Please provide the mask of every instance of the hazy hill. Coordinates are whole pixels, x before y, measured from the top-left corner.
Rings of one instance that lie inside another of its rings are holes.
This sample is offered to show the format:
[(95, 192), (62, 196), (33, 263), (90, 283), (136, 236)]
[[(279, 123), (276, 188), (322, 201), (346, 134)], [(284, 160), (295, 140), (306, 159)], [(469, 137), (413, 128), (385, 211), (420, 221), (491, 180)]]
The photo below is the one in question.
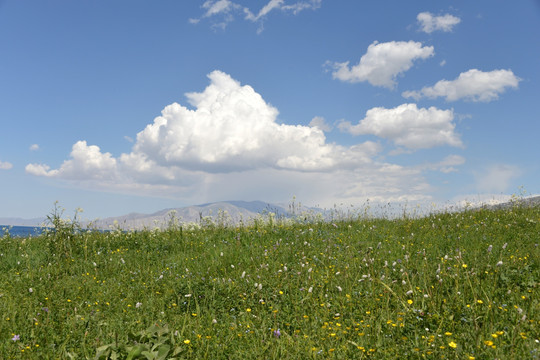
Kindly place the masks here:
[(102, 229), (107, 229), (118, 226), (122, 229), (162, 228), (166, 228), (171, 220), (172, 213), (180, 223), (199, 223), (208, 217), (214, 222), (222, 221), (227, 224), (238, 223), (242, 221), (247, 222), (265, 212), (272, 212), (279, 216), (287, 216), (288, 210), (281, 206), (260, 201), (225, 201), (178, 208), (165, 209), (151, 214), (131, 213), (126, 215), (101, 219), (91, 222), (96, 227)]

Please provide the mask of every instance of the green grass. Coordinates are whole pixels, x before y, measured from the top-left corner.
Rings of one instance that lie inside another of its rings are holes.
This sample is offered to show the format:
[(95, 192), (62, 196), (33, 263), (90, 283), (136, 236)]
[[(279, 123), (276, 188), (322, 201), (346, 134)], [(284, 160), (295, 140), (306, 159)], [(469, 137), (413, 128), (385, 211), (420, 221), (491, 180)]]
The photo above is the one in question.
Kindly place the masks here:
[(275, 221), (242, 227), (226, 227), (208, 224), (201, 229), (188, 230), (175, 226), (166, 231), (72, 233), (77, 228), (52, 215), (57, 231), (36, 238), (20, 239), (7, 236), (0, 240), (0, 358), (46, 359), (95, 358), (99, 351), (102, 359), (113, 356), (139, 358), (276, 359), (361, 359), (365, 358), (526, 359), (540, 358), (540, 314), (538, 282), (540, 275), (540, 208), (516, 208), (510, 210), (446, 213), (420, 218), (344, 220), (332, 223), (319, 222), (306, 224)]

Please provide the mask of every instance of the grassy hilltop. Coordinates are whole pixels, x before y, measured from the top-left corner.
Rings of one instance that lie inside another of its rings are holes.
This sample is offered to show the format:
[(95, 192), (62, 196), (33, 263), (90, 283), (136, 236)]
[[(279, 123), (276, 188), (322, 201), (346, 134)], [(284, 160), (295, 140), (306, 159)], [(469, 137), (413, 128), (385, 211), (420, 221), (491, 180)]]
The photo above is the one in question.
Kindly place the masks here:
[(103, 359), (116, 358), (146, 359), (193, 358), (224, 359), (360, 359), (364, 358), (527, 359), (540, 358), (540, 295), (538, 285), (540, 277), (540, 207), (516, 207), (510, 209), (480, 210), (435, 214), (424, 218), (376, 219), (364, 218), (306, 223), (268, 218), (246, 226), (227, 227), (209, 222), (199, 229), (186, 229), (172, 222), (167, 231), (111, 232), (76, 232), (77, 222), (63, 222), (55, 213), (51, 218), (57, 230), (36, 238), (20, 239), (7, 236), (0, 239), (0, 359), (48, 359)]

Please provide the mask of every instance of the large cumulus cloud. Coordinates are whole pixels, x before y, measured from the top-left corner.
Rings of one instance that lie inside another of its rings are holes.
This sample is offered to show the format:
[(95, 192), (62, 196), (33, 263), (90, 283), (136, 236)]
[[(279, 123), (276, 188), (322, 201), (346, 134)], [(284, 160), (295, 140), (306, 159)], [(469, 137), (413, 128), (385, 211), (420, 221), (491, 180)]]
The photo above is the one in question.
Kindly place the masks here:
[[(281, 124), (278, 120), (278, 110), (267, 102), (250, 85), (243, 85), (224, 72), (214, 71), (208, 75), (210, 83), (203, 91), (186, 94), (189, 106), (174, 103), (165, 107), (159, 116), (138, 133), (131, 151), (116, 157), (83, 140), (74, 143), (69, 159), (55, 169), (46, 164), (28, 164), (25, 169), (29, 174), (70, 181), (86, 187), (156, 196), (170, 196), (194, 203), (219, 199), (247, 199), (262, 198), (270, 201), (288, 199), (292, 193), (325, 204), (335, 201), (351, 201), (369, 197), (383, 200), (424, 197), (429, 186), (424, 180), (419, 169), (409, 168), (385, 162), (381, 156), (382, 146), (374, 141), (361, 141), (349, 147), (327, 142), (320, 119), (310, 126)], [(363, 130), (382, 137), (391, 136), (385, 131)], [(415, 128), (430, 125), (421, 119)], [(383, 121), (382, 127), (393, 126)], [(405, 123), (399, 123), (400, 128), (405, 129)]]

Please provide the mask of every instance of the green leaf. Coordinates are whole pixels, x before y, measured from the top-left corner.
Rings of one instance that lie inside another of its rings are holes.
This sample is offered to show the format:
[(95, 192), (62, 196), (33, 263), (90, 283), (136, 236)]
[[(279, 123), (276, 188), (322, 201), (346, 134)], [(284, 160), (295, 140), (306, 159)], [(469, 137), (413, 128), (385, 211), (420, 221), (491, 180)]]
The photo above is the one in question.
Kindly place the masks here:
[(170, 350), (170, 346), (164, 344), (159, 347), (158, 350), (157, 360), (165, 360)]
[(138, 345), (134, 347), (133, 347), (129, 353), (126, 359), (127, 360), (137, 359), (141, 354), (143, 351), (147, 349), (147, 347), (143, 345)]

